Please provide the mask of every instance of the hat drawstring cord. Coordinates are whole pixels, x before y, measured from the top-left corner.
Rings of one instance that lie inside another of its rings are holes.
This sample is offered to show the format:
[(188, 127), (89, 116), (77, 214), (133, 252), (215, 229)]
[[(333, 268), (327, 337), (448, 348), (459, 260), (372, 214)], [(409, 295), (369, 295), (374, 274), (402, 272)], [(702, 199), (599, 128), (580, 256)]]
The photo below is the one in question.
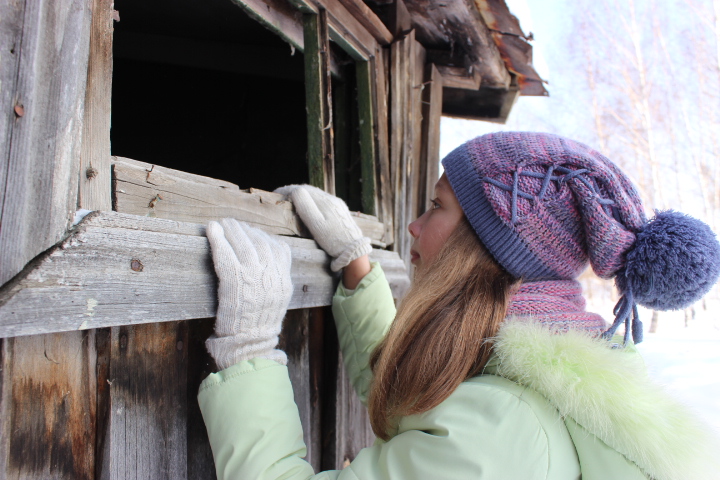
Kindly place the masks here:
[(642, 342), (643, 336), (642, 323), (639, 318), (638, 308), (634, 300), (632, 289), (628, 286), (614, 308), (613, 312), (616, 316), (614, 321), (610, 328), (602, 334), (603, 339), (610, 340), (620, 325), (624, 323), (625, 327), (625, 332), (623, 342), (623, 346), (627, 346), (632, 332), (633, 343), (637, 344)]

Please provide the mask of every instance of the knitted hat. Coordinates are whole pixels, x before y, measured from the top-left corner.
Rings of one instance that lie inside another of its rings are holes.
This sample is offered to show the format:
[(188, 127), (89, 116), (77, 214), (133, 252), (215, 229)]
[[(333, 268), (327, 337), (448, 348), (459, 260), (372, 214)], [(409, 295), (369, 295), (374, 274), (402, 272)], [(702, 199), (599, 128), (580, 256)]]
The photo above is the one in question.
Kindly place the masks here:
[(636, 344), (641, 340), (642, 332), (635, 303), (661, 310), (684, 308), (702, 297), (720, 277), (720, 247), (713, 232), (704, 223), (676, 212), (664, 212), (648, 223), (637, 191), (620, 169), (603, 155), (583, 144), (551, 134), (524, 132), (499, 132), (478, 137), (458, 147), (442, 160), (448, 179), (467, 218), (490, 253), (512, 275), (525, 281), (575, 279), (590, 264), (597, 275), (604, 279), (615, 278), (622, 297), (616, 308), (616, 321), (605, 336), (611, 336), (622, 322), (626, 322), (626, 341), (630, 332), (630, 320)]

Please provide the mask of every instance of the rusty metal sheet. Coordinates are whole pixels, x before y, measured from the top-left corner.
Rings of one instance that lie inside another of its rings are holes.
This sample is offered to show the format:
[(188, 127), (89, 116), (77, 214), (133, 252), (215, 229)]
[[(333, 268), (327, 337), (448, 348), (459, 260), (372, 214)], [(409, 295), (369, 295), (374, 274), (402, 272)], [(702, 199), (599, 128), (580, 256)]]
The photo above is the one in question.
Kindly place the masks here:
[(517, 80), (521, 95), (542, 96), (547, 96), (548, 93), (543, 84), (545, 83), (532, 66), (532, 47), (529, 42), (530, 38), (523, 33), (518, 20), (509, 10), (504, 0), (474, 0), (477, 8), (491, 32), (499, 52), (509, 71), (516, 75)]

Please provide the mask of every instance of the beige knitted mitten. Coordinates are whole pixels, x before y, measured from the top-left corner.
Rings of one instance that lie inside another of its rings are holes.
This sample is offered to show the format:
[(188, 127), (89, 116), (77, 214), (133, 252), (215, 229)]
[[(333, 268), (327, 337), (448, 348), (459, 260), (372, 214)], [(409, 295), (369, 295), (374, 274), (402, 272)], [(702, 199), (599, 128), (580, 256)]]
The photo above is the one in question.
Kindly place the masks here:
[(218, 305), (214, 335), (207, 340), (206, 347), (222, 370), (244, 360), (263, 356), (286, 365), (288, 359), (283, 351), (275, 349), (282, 324), (293, 290), (290, 273), (291, 253), (288, 245), (260, 230), (230, 218), (219, 222), (210, 221), (207, 228), (207, 236), (211, 246), (215, 270), (219, 279), (218, 296)]
[(275, 192), (289, 196), (299, 216), (313, 236), (314, 240), (332, 257), (331, 267), (332, 271), (339, 271), (352, 261), (362, 256), (370, 253), (372, 249), (369, 238), (363, 236), (362, 232), (352, 218), (348, 208), (343, 200), (320, 189), (309, 185), (289, 185), (275, 190)]

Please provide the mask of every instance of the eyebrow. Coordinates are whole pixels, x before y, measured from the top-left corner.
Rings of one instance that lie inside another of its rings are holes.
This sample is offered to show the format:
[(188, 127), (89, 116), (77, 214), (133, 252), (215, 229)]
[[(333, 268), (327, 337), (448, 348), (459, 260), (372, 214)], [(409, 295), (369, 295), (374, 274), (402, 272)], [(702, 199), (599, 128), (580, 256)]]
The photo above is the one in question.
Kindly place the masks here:
[(445, 182), (437, 182), (435, 186), (435, 190), (437, 194), (438, 191), (449, 191), (453, 192), (449, 185)]

